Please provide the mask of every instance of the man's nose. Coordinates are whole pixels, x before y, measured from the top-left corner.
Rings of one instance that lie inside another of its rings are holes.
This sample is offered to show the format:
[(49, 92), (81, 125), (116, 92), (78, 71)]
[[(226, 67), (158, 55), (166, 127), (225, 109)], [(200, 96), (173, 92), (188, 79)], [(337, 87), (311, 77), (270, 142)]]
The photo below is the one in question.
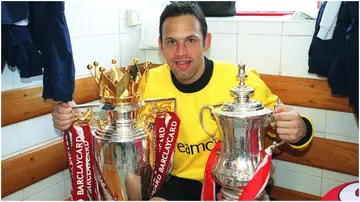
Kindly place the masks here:
[(178, 43), (177, 48), (177, 53), (176, 51), (177, 55), (178, 56), (182, 56), (187, 54), (187, 49), (185, 43)]

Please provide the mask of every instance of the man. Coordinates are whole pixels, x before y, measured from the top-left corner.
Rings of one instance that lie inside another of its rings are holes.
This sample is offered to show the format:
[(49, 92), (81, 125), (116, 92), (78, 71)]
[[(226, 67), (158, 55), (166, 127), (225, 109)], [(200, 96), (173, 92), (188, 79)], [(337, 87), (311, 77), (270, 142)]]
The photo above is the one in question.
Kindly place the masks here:
[[(199, 6), (193, 2), (180, 2), (173, 2), (166, 7), (160, 17), (159, 37), (158, 41), (160, 49), (165, 57), (167, 64), (150, 70), (144, 94), (144, 99), (157, 98), (166, 98), (175, 97), (177, 104), (177, 114), (181, 121), (179, 134), (174, 154), (173, 165), (170, 178), (164, 182), (160, 189), (151, 200), (200, 200), (204, 170), (208, 156), (215, 143), (204, 131), (201, 126), (199, 120), (200, 109), (205, 105), (211, 105), (234, 100), (230, 95), (229, 90), (240, 82), (236, 79), (237, 65), (208, 59), (203, 54), (209, 49), (211, 42), (211, 34), (207, 32), (207, 26), (205, 18)], [(302, 148), (310, 144), (313, 134), (313, 128), (310, 120), (302, 117), (289, 107), (282, 105), (278, 97), (272, 93), (260, 78), (255, 70), (247, 70), (248, 76), (245, 81), (247, 85), (255, 89), (252, 99), (261, 101), (265, 107), (275, 109), (276, 131), (280, 138), (287, 141), (293, 148)], [(68, 104), (55, 105), (53, 116), (55, 129), (63, 130), (67, 129), (72, 125), (73, 116)], [(213, 131), (217, 131), (217, 127), (208, 114), (204, 119), (207, 128)], [(218, 131), (216, 137), (221, 139)], [(202, 148), (198, 145), (207, 145)]]

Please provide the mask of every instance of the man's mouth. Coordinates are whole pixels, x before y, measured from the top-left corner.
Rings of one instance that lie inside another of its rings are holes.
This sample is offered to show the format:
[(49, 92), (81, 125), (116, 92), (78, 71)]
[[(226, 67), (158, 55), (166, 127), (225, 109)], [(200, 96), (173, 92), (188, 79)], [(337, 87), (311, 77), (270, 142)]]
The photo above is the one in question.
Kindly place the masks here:
[(183, 70), (188, 68), (190, 66), (191, 62), (192, 61), (189, 60), (185, 61), (175, 61), (176, 66), (181, 69), (183, 69)]

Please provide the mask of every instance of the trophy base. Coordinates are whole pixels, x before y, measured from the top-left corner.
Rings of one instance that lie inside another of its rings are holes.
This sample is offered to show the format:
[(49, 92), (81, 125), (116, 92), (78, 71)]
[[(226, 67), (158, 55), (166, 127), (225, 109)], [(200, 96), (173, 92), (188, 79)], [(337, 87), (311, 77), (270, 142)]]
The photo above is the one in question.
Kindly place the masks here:
[[(224, 201), (238, 201), (239, 198), (242, 192), (242, 190), (236, 189), (230, 189), (223, 187), (220, 191), (220, 195), (219, 200)], [(257, 201), (270, 201), (270, 198), (267, 193), (266, 193), (264, 189), (257, 198), (254, 199)]]

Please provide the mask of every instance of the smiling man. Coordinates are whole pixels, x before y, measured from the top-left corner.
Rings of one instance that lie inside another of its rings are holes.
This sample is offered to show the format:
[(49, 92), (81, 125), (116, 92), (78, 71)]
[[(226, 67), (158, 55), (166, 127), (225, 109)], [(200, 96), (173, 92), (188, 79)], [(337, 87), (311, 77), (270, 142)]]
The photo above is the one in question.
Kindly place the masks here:
[[(199, 114), (202, 107), (206, 105), (212, 105), (234, 100), (230, 93), (230, 89), (238, 85), (239, 81), (236, 77), (238, 70), (237, 65), (206, 58), (204, 54), (210, 48), (212, 35), (207, 32), (207, 24), (201, 8), (194, 2), (174, 1), (166, 7), (160, 17), (159, 37), (158, 41), (160, 49), (165, 57), (167, 64), (154, 68), (150, 70), (144, 92), (144, 99), (163, 98), (176, 98), (177, 109), (176, 113), (181, 121), (173, 158), (173, 164), (170, 176), (160, 187), (151, 200), (200, 200), (204, 171), (208, 157), (215, 144), (214, 140), (204, 132), (199, 120)], [(275, 110), (276, 130), (281, 139), (288, 141), (289, 145), (296, 149), (304, 148), (311, 142), (313, 135), (313, 127), (310, 119), (302, 117), (288, 106), (282, 105), (278, 96), (274, 95), (261, 79), (255, 70), (247, 69), (248, 76), (245, 80), (246, 85), (255, 89), (252, 99), (260, 101), (266, 107)], [(55, 106), (53, 117), (55, 127), (61, 130), (69, 128), (72, 122), (71, 109), (65, 104)], [(211, 131), (217, 131), (216, 123), (211, 119), (210, 114), (205, 114), (203, 120), (206, 127)], [(220, 133), (216, 132), (216, 138), (221, 140)]]
[[(200, 200), (201, 191), (205, 165), (210, 152), (215, 144), (214, 140), (207, 135), (202, 128), (198, 119), (201, 108), (205, 105), (211, 105), (233, 100), (229, 93), (231, 88), (237, 86), (239, 81), (236, 77), (238, 69), (235, 64), (208, 59), (204, 55), (210, 47), (212, 36), (207, 31), (207, 24), (203, 13), (198, 5), (193, 2), (183, 2), (173, 2), (165, 8), (160, 18), (159, 37), (158, 41), (160, 49), (166, 60), (167, 64), (151, 70), (148, 79), (148, 83), (145, 90), (144, 98), (158, 98), (175, 97), (177, 102), (177, 114), (181, 121), (180, 130), (174, 155), (173, 166), (170, 178), (164, 182), (160, 189), (154, 196), (153, 200)], [(282, 105), (280, 99), (272, 93), (260, 78), (255, 70), (247, 70), (248, 77), (245, 81), (247, 85), (255, 89), (252, 99), (261, 101), (267, 107), (275, 110), (277, 132), (281, 139), (287, 140), (293, 148), (302, 148), (309, 144), (312, 138), (313, 132), (311, 121), (302, 117), (289, 107)], [(215, 123), (209, 115), (204, 117), (205, 123), (212, 132), (217, 130)], [(218, 132), (216, 138), (221, 139)]]
[(163, 15), (161, 17), (161, 22), (160, 29), (164, 33), (160, 32), (160, 36), (158, 40), (159, 46), (176, 80), (183, 84), (191, 84), (198, 80), (204, 72), (205, 68), (204, 53), (209, 49), (211, 40), (211, 34), (206, 32), (201, 26), (195, 15), (187, 14), (186, 15), (170, 17)]

